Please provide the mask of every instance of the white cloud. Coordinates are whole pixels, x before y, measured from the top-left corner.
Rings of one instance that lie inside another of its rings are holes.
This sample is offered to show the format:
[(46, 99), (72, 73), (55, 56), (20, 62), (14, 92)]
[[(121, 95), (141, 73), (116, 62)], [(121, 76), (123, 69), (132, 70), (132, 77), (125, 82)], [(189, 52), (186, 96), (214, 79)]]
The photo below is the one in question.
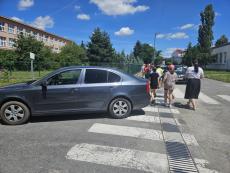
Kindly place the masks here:
[(145, 11), (149, 9), (149, 7), (144, 5), (138, 5), (136, 6), (133, 4), (137, 2), (137, 0), (90, 0), (90, 2), (96, 4), (98, 7), (104, 14), (109, 15), (114, 15), (112, 16), (120, 15), (133, 14), (137, 12), (141, 12)]
[(170, 58), (171, 57), (173, 52), (178, 49), (184, 50), (182, 49), (184, 48), (167, 48), (166, 50), (162, 52), (163, 57), (168, 58)]
[(82, 20), (90, 20), (90, 16), (86, 14), (78, 14), (77, 17), (77, 19)]
[(47, 28), (52, 28), (54, 26), (54, 22), (52, 18), (50, 16), (46, 16), (44, 17), (40, 16), (36, 18), (32, 24), (33, 26), (38, 28), (41, 29), (45, 30)]
[(179, 27), (177, 27), (181, 30), (192, 29), (197, 25), (193, 24), (187, 24), (183, 25)]
[(33, 6), (34, 4), (34, 0), (20, 0), (18, 4), (18, 9), (21, 10), (26, 10), (28, 8)]
[(128, 36), (133, 34), (134, 32), (134, 30), (133, 30), (128, 27), (123, 27), (118, 31), (114, 33), (114, 34), (118, 36)]
[(76, 11), (80, 11), (81, 7), (79, 5), (75, 5), (74, 8)]
[(175, 39), (186, 39), (190, 37), (185, 33), (183, 32), (175, 32), (177, 33), (173, 33), (161, 34), (157, 34), (156, 38), (161, 39), (170, 39), (168, 40)]
[(221, 13), (215, 12), (215, 17), (221, 16)]
[(24, 20), (14, 16), (10, 18), (14, 20), (16, 21), (24, 23)]

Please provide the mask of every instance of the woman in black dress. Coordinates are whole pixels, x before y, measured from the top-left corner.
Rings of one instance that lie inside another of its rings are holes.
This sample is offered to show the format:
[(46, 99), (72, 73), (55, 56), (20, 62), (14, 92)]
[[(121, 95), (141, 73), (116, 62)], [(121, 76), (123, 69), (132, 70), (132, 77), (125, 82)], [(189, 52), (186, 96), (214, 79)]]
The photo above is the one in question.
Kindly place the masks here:
[(185, 99), (189, 99), (188, 103), (187, 103), (189, 107), (195, 110), (197, 105), (195, 99), (199, 99), (198, 98), (200, 91), (201, 84), (200, 79), (202, 79), (204, 76), (203, 68), (199, 67), (198, 62), (197, 60), (194, 60), (192, 66), (187, 69), (185, 77), (188, 79), (186, 87), (185, 98)]

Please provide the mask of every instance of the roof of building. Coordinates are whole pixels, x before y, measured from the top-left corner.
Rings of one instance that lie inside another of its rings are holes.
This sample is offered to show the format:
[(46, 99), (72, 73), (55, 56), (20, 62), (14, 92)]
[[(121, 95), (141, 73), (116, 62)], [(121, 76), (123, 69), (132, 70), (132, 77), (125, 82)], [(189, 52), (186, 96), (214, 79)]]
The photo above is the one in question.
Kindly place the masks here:
[(30, 28), (37, 30), (46, 34), (52, 35), (53, 37), (57, 37), (58, 38), (69, 42), (73, 42), (73, 41), (60, 36), (54, 34), (41, 29), (30, 25), (28, 24), (26, 24), (22, 22), (16, 20), (6, 17), (0, 15), (0, 18), (2, 18), (9, 21), (17, 23), (21, 25), (23, 25)]
[(220, 46), (215, 46), (210, 49), (213, 49), (218, 48), (230, 45), (230, 42), (227, 43)]

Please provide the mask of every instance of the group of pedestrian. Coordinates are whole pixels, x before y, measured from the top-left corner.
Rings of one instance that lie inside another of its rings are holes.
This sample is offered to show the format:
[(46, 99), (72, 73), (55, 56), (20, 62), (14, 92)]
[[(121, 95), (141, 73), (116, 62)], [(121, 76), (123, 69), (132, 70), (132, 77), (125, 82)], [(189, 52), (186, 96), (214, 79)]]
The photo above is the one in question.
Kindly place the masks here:
[[(164, 105), (170, 107), (172, 106), (173, 101), (175, 97), (173, 93), (176, 83), (177, 79), (177, 75), (175, 71), (175, 66), (172, 64), (168, 65), (167, 70), (163, 70), (160, 66), (160, 65), (155, 66), (154, 64), (144, 64), (142, 67), (141, 72), (143, 77), (149, 80), (150, 86), (150, 97), (151, 95), (150, 103), (153, 104), (155, 103), (156, 93), (157, 89), (161, 88), (162, 86), (164, 89)], [(198, 61), (194, 60), (191, 66), (192, 67), (188, 67), (186, 72), (185, 77), (187, 80), (186, 89), (184, 98), (190, 100), (187, 102), (187, 106), (191, 109), (196, 110), (197, 105), (195, 99), (199, 99), (198, 98), (200, 92), (201, 84), (200, 79), (204, 78), (204, 73), (202, 68), (198, 66)]]

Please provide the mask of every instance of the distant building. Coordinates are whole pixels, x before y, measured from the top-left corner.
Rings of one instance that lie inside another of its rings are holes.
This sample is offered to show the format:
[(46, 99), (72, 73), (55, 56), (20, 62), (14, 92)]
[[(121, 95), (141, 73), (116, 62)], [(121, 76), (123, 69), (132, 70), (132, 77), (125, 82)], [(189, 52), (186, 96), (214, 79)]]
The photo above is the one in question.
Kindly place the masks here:
[(212, 48), (211, 51), (212, 56), (215, 56), (215, 62), (211, 64), (207, 65), (207, 68), (211, 69), (224, 70), (230, 70), (230, 43), (228, 43), (226, 44), (221, 46), (215, 47)]
[(14, 40), (17, 39), (18, 35), (21, 33), (26, 36), (30, 35), (35, 37), (38, 41), (42, 41), (45, 45), (51, 48), (53, 52), (60, 52), (61, 47), (62, 47), (67, 44), (72, 42), (72, 41), (45, 31), (29, 25), (23, 23), (6, 17), (0, 16), (0, 49), (13, 49)]
[(179, 65), (182, 61), (182, 57), (184, 56), (185, 51), (180, 49), (176, 49), (172, 54), (172, 61), (178, 63)]

